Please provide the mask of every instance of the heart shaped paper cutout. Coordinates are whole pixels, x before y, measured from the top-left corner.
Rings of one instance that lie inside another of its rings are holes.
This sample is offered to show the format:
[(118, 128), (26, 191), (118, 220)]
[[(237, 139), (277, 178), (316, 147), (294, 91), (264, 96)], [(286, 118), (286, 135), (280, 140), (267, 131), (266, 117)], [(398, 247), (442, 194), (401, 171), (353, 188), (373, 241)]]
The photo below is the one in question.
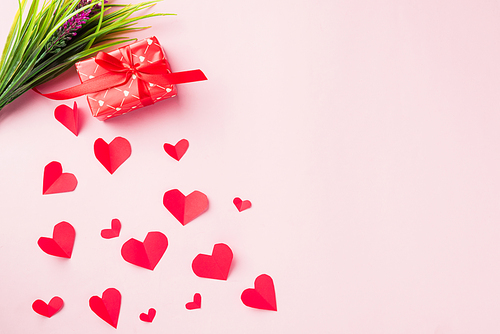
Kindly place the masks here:
[(44, 171), (42, 193), (43, 195), (74, 191), (77, 185), (77, 179), (73, 174), (69, 173), (63, 173), (61, 164), (57, 161), (53, 161), (45, 166)]
[(174, 147), (173, 145), (166, 143), (164, 145), (164, 149), (166, 153), (176, 160), (179, 161), (183, 156), (186, 152), (189, 146), (189, 142), (185, 139), (181, 139)]
[(185, 304), (186, 309), (190, 310), (197, 309), (201, 308), (201, 296), (199, 293), (195, 293), (195, 294), (193, 297), (193, 301)]
[(239, 212), (241, 212), (251, 207), (251, 202), (248, 200), (246, 200), (242, 201), (239, 197), (235, 197), (233, 201), (234, 206), (235, 205)]
[(33, 302), (32, 307), (35, 312), (39, 314), (48, 318), (50, 318), (59, 311), (61, 310), (64, 304), (63, 300), (60, 297), (56, 296), (50, 300), (48, 304), (47, 304), (42, 300), (39, 299)]
[(195, 258), (192, 263), (192, 267), (193, 271), (198, 277), (216, 279), (223, 280), (227, 280), (233, 256), (232, 250), (226, 244), (220, 243), (215, 245), (214, 244), (212, 255), (198, 254)]
[(107, 169), (110, 174), (112, 174), (130, 157), (131, 153), (131, 146), (128, 140), (122, 137), (116, 137), (109, 145), (101, 138), (97, 139), (94, 144), (94, 152), (96, 157), (103, 166)]
[(109, 239), (118, 237), (120, 233), (121, 229), (121, 222), (117, 219), (112, 219), (111, 224), (111, 229), (105, 229), (101, 230), (101, 234), (102, 238)]
[(255, 279), (254, 289), (250, 288), (243, 291), (241, 298), (242, 301), (246, 306), (259, 309), (277, 311), (277, 307), (275, 293), (274, 284), (272, 278), (266, 274), (262, 274)]
[(79, 120), (76, 101), (75, 100), (73, 108), (71, 108), (63, 104), (58, 106), (54, 111), (54, 115), (56, 119), (76, 136), (78, 136), (79, 126)]
[(141, 313), (139, 319), (145, 322), (152, 322), (155, 317), (156, 314), (156, 310), (154, 308), (150, 308), (147, 314), (145, 313)]
[(163, 204), (172, 215), (184, 226), (207, 210), (208, 206), (208, 199), (206, 195), (199, 191), (194, 191), (186, 197), (176, 188), (165, 193), (163, 199)]
[(55, 225), (53, 231), (53, 238), (44, 237), (40, 237), (38, 242), (39, 247), (47, 254), (59, 257), (67, 258), (71, 258), (75, 237), (75, 230), (72, 225), (67, 222), (63, 221)]
[(154, 269), (164, 254), (168, 246), (168, 239), (162, 232), (149, 232), (143, 242), (137, 240), (132, 238), (123, 244), (121, 251), (122, 256), (124, 260), (130, 263), (147, 269), (154, 270)]
[(121, 294), (117, 289), (113, 288), (108, 288), (102, 293), (102, 298), (97, 296), (92, 296), (89, 301), (89, 305), (93, 312), (103, 320), (112, 326), (112, 327), (117, 328), (117, 326), (121, 304)]

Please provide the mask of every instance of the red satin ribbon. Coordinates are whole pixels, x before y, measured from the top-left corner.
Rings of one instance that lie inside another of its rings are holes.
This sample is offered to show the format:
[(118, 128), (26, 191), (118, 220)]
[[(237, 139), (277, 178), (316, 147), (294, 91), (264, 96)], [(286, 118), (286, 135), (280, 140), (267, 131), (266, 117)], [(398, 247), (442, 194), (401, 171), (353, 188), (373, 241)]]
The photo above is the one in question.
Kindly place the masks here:
[(153, 83), (163, 86), (197, 81), (208, 80), (201, 70), (195, 70), (172, 73), (168, 73), (167, 64), (165, 58), (152, 63), (146, 62), (138, 63), (134, 63), (130, 47), (129, 46), (120, 49), (124, 62), (105, 52), (99, 52), (94, 61), (100, 66), (106, 69), (108, 72), (88, 80), (76, 86), (56, 92), (44, 94), (34, 88), (36, 92), (50, 99), (59, 100), (71, 99), (80, 96), (101, 91), (110, 88), (125, 84), (134, 74), (137, 78), (138, 90), (141, 103), (145, 106), (150, 105), (154, 103), (149, 90), (148, 83)]

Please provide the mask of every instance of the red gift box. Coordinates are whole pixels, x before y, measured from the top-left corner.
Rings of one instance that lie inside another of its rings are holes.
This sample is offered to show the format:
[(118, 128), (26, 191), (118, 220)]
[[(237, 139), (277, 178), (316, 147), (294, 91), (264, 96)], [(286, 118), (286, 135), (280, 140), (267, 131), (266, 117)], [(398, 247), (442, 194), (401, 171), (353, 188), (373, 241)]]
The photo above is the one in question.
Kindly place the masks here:
[[(82, 85), (87, 81), (87, 86), (95, 78), (95, 82), (102, 81), (104, 77), (122, 76), (125, 82), (118, 85), (111, 83), (105, 85), (106, 89), (86, 93), (88, 102), (93, 116), (100, 120), (104, 120), (124, 114), (131, 111), (174, 96), (178, 93), (174, 84), (202, 80), (206, 79), (200, 70), (172, 73), (164, 52), (156, 37), (151, 37), (107, 53), (100, 53), (97, 57), (78, 62), (76, 66)], [(113, 78), (107, 81), (113, 82)], [(157, 72), (162, 72), (160, 76)], [(101, 82), (98, 86), (103, 86)]]

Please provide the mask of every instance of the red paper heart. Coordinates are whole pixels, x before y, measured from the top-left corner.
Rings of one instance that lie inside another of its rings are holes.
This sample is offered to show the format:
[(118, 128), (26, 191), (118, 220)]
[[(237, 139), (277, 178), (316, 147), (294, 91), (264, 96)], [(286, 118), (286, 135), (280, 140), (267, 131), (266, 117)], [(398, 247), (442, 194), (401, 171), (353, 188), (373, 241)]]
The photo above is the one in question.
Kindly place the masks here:
[(140, 320), (144, 321), (145, 322), (152, 322), (155, 317), (156, 313), (156, 311), (154, 308), (150, 308), (148, 312), (148, 314), (144, 313), (141, 313), (140, 316)]
[(192, 268), (194, 273), (199, 277), (216, 279), (223, 280), (227, 280), (233, 256), (232, 250), (226, 244), (220, 243), (215, 245), (214, 244), (212, 255), (198, 254), (195, 258), (192, 263)]
[(117, 289), (113, 288), (107, 288), (103, 293), (101, 298), (97, 296), (92, 296), (89, 301), (89, 305), (93, 312), (103, 320), (115, 328), (117, 327), (121, 303), (121, 294)]
[(69, 130), (74, 134), (78, 136), (79, 121), (76, 101), (75, 100), (73, 108), (71, 108), (65, 105), (60, 105), (55, 109), (54, 114), (55, 118)]
[(199, 293), (195, 293), (194, 297), (193, 298), (193, 302), (189, 302), (185, 304), (186, 309), (190, 310), (197, 309), (201, 308), (201, 296)]
[(69, 173), (62, 173), (62, 167), (60, 163), (56, 161), (52, 161), (44, 167), (43, 185), (42, 194), (52, 194), (57, 193), (68, 192), (72, 191), (76, 188), (77, 184), (77, 179), (73, 174)]
[(38, 243), (39, 247), (46, 253), (50, 255), (66, 258), (71, 258), (75, 237), (75, 231), (72, 225), (67, 222), (63, 221), (55, 225), (53, 231), (53, 238), (41, 237), (39, 238)]
[(177, 189), (169, 190), (164, 194), (163, 203), (169, 212), (183, 225), (185, 225), (206, 211), (208, 207), (208, 199), (206, 195), (198, 191), (194, 191), (186, 197)]
[(101, 234), (102, 238), (109, 239), (114, 238), (119, 236), (121, 229), (121, 222), (117, 219), (113, 219), (111, 222), (111, 229), (105, 229), (101, 230)]
[(189, 146), (189, 142), (185, 139), (181, 139), (174, 147), (173, 145), (166, 143), (164, 145), (164, 149), (166, 153), (176, 160), (179, 161), (183, 156), (187, 150)]
[(128, 140), (122, 137), (116, 137), (109, 145), (101, 138), (97, 139), (94, 144), (94, 152), (96, 157), (107, 170), (112, 174), (116, 171), (118, 167), (124, 163), (131, 155), (131, 148), (130, 144)]
[(56, 296), (50, 300), (49, 304), (47, 304), (42, 300), (39, 299), (33, 302), (32, 307), (35, 312), (43, 316), (50, 318), (59, 311), (61, 310), (64, 304), (63, 300), (60, 297)]
[(251, 207), (251, 202), (248, 200), (246, 200), (242, 201), (239, 197), (235, 197), (233, 201), (234, 205), (235, 205), (239, 212), (241, 212)]
[(135, 265), (148, 269), (153, 270), (162, 257), (168, 246), (168, 239), (162, 232), (149, 232), (143, 242), (137, 240), (132, 238), (123, 244), (121, 251), (122, 256), (124, 260)]
[(250, 288), (243, 291), (241, 298), (242, 301), (246, 306), (259, 309), (277, 311), (277, 307), (274, 286), (272, 278), (266, 274), (262, 274), (256, 278), (254, 283), (255, 289)]

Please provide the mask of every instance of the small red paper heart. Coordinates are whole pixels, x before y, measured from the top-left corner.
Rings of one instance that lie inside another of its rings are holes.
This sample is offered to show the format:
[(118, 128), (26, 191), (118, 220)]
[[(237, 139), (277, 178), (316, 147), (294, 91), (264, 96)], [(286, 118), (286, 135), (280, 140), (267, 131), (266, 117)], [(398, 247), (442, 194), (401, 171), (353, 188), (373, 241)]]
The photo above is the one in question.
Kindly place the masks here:
[(242, 301), (246, 306), (259, 309), (277, 311), (277, 307), (275, 293), (274, 284), (272, 278), (266, 274), (262, 274), (256, 278), (254, 283), (255, 289), (250, 288), (243, 291), (241, 298)]
[(121, 222), (117, 219), (112, 219), (111, 224), (111, 229), (105, 229), (101, 230), (101, 234), (102, 238), (109, 239), (114, 238), (119, 236), (121, 229)]
[(97, 139), (94, 144), (94, 152), (96, 157), (100, 162), (108, 171), (111, 175), (130, 157), (131, 153), (131, 146), (128, 140), (122, 137), (116, 137), (109, 145), (101, 138)]
[(206, 195), (199, 191), (194, 191), (186, 197), (177, 189), (172, 190), (168, 191), (164, 194), (163, 203), (169, 212), (184, 226), (207, 210), (208, 206), (208, 199)]
[(50, 318), (59, 311), (61, 310), (64, 304), (63, 300), (60, 297), (56, 296), (50, 300), (48, 304), (47, 304), (42, 300), (39, 299), (33, 302), (32, 307), (35, 312), (43, 316)]
[(135, 265), (148, 269), (153, 270), (160, 260), (168, 247), (168, 239), (162, 232), (149, 232), (143, 242), (137, 240), (132, 238), (123, 244), (121, 251), (122, 256), (124, 260)]
[(189, 142), (185, 139), (181, 139), (174, 147), (173, 145), (166, 143), (164, 145), (164, 149), (166, 153), (176, 160), (179, 161), (183, 156), (187, 150), (189, 146)]
[(76, 188), (77, 184), (77, 179), (73, 174), (69, 173), (62, 173), (62, 167), (60, 163), (56, 161), (52, 161), (44, 167), (43, 185), (42, 194), (52, 194), (72, 191)]
[(248, 200), (246, 200), (242, 201), (239, 197), (235, 197), (233, 201), (234, 205), (235, 205), (239, 212), (241, 212), (251, 207), (251, 202)]
[(89, 305), (93, 312), (103, 320), (112, 326), (112, 327), (117, 328), (117, 326), (121, 304), (121, 294), (117, 289), (113, 288), (108, 288), (102, 293), (102, 298), (97, 296), (92, 296), (89, 300)]
[(67, 222), (63, 221), (55, 225), (53, 231), (53, 238), (41, 237), (39, 238), (38, 243), (39, 247), (46, 253), (50, 255), (66, 258), (71, 258), (75, 237), (75, 230), (72, 225)]
[(195, 293), (194, 297), (192, 302), (189, 302), (185, 304), (186, 309), (190, 310), (197, 309), (201, 308), (201, 296), (199, 293)]
[(215, 245), (214, 244), (212, 255), (198, 254), (195, 258), (192, 263), (192, 268), (194, 273), (199, 277), (216, 279), (223, 280), (227, 280), (233, 256), (232, 250), (226, 244), (220, 243)]
[(156, 311), (154, 308), (150, 308), (148, 312), (148, 314), (144, 313), (141, 313), (140, 316), (140, 320), (144, 321), (145, 322), (152, 322), (155, 317), (156, 313)]
[(58, 106), (54, 111), (54, 115), (56, 119), (76, 136), (78, 136), (79, 120), (76, 101), (75, 100), (73, 108), (71, 108), (63, 104)]

